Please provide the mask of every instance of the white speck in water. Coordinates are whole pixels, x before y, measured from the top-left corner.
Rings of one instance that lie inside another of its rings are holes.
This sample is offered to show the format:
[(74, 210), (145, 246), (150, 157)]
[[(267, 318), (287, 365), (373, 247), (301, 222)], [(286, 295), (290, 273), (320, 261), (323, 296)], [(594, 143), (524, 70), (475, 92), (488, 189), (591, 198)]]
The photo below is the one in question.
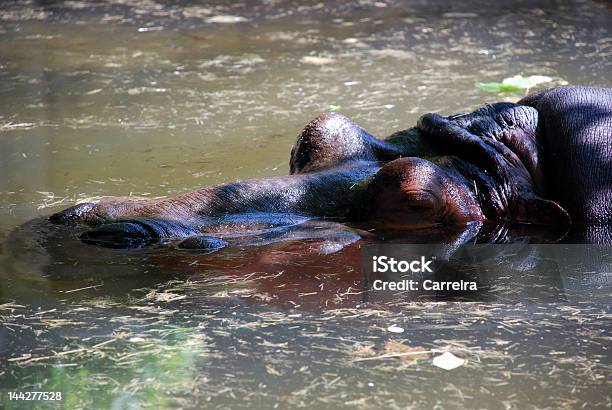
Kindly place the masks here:
[(402, 333), (404, 332), (404, 328), (394, 325), (392, 325), (387, 328), (387, 329), (389, 332), (396, 333)]
[(452, 370), (465, 364), (465, 359), (458, 358), (453, 354), (449, 352), (445, 352), (443, 355), (438, 356), (433, 359), (433, 365), (446, 370)]
[(244, 22), (248, 20), (243, 17), (239, 16), (227, 15), (219, 15), (217, 16), (216, 16), (205, 19), (205, 22), (209, 23), (226, 24), (231, 24), (235, 23)]
[(301, 62), (308, 64), (317, 65), (324, 65), (331, 64), (336, 62), (333, 58), (317, 56), (305, 56), (301, 58)]
[(159, 26), (155, 26), (157, 27), (144, 27), (138, 28), (138, 32), (143, 32), (158, 31), (163, 30), (163, 27)]

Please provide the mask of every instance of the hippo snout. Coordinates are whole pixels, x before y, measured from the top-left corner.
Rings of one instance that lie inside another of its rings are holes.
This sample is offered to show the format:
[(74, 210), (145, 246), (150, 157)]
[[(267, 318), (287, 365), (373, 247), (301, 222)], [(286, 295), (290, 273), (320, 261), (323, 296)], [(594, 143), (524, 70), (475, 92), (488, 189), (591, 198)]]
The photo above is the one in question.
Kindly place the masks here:
[(144, 218), (138, 217), (106, 223), (83, 233), (80, 238), (83, 242), (111, 248), (131, 249), (144, 247), (161, 241), (168, 238), (186, 238), (200, 233), (197, 225), (184, 224), (176, 221), (153, 218)]
[(142, 248), (151, 244), (160, 238), (157, 233), (146, 225), (135, 221), (126, 221), (107, 224), (85, 232), (79, 237), (83, 242), (109, 248), (126, 249)]
[(49, 217), (49, 221), (56, 224), (60, 224), (71, 225), (86, 221), (97, 222), (97, 220), (101, 220), (95, 213), (96, 204), (87, 202), (85, 203), (78, 204), (63, 211), (55, 213)]

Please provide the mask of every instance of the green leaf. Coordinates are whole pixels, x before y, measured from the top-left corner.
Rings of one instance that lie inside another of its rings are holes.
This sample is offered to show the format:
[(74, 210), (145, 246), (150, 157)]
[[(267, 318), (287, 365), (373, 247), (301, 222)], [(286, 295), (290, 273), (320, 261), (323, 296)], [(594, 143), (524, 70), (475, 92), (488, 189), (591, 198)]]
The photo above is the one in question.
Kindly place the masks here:
[(552, 77), (537, 75), (527, 77), (519, 75), (518, 75), (504, 79), (501, 83), (495, 82), (485, 83), (477, 82), (476, 86), (485, 91), (500, 92), (518, 92), (530, 89), (540, 84), (544, 83), (553, 82)]
[(514, 85), (508, 85), (501, 83), (493, 82), (485, 83), (477, 82), (476, 85), (481, 89), (486, 91), (499, 92), (513, 92), (522, 91), (523, 89)]

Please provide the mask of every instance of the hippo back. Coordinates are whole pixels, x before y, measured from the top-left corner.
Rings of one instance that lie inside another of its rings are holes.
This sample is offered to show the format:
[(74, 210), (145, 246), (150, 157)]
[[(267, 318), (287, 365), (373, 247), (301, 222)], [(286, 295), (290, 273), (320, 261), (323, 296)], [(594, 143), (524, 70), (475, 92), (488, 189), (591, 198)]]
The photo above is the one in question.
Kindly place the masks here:
[(547, 196), (556, 200), (565, 207), (576, 222), (601, 223), (612, 223), (612, 89), (581, 87), (563, 87), (544, 91), (525, 98), (518, 103), (531, 106), (537, 109), (540, 115), (537, 133)]

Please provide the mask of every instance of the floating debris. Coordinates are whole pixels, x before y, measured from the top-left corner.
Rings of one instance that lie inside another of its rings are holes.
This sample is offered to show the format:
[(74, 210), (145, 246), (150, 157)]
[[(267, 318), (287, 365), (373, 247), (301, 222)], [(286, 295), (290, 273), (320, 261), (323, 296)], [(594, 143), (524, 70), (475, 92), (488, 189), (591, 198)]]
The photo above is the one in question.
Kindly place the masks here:
[(438, 356), (433, 359), (433, 365), (446, 370), (452, 370), (465, 364), (465, 360), (457, 357), (448, 351), (443, 354)]
[(392, 325), (388, 327), (387, 330), (392, 333), (402, 333), (404, 332), (404, 328), (394, 325)]
[(138, 32), (144, 32), (159, 31), (163, 30), (163, 27), (161, 26), (157, 26), (155, 27), (142, 27), (138, 28)]
[(519, 75), (514, 75), (516, 76), (506, 78), (500, 83), (494, 82), (486, 83), (476, 82), (477, 87), (485, 91), (504, 92), (516, 92), (528, 90), (540, 84), (553, 82), (553, 78), (547, 76), (537, 75), (526, 77)]
[(385, 343), (384, 348), (386, 353), (389, 354), (396, 355), (400, 360), (407, 361), (416, 361), (420, 359), (427, 359), (429, 356), (429, 352), (421, 348), (415, 348), (398, 341), (390, 340)]
[(209, 23), (224, 24), (231, 24), (243, 22), (247, 21), (247, 19), (243, 17), (239, 16), (227, 15), (219, 15), (217, 16), (216, 16), (205, 19), (205, 22)]
[(332, 58), (319, 56), (305, 56), (301, 58), (301, 62), (303, 63), (315, 65), (324, 65), (331, 64), (336, 62), (337, 61)]
[(354, 349), (349, 352), (350, 355), (357, 357), (371, 357), (376, 355), (376, 352), (373, 345), (358, 345), (353, 348)]

